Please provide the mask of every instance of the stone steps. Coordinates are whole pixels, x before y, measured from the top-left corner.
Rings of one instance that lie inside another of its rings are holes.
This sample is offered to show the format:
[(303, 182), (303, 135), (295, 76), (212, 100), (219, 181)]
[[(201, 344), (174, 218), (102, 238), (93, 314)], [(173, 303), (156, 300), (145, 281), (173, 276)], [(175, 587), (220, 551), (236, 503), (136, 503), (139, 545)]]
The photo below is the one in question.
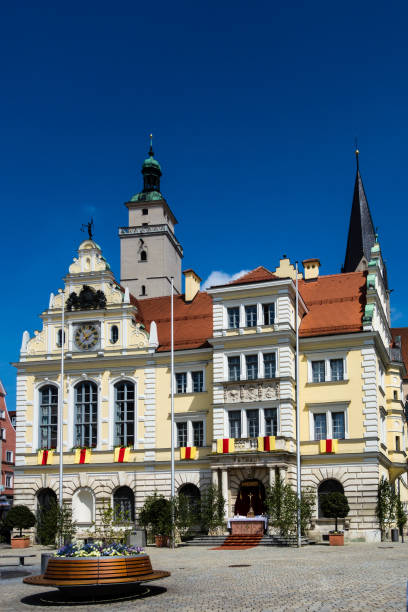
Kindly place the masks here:
[[(240, 544), (236, 543), (237, 546), (280, 546), (293, 547), (297, 546), (297, 537), (286, 537), (274, 535), (263, 535), (262, 538), (255, 543), (247, 543), (251, 541), (245, 538), (254, 538), (254, 536), (224, 536), (226, 535), (216, 536), (201, 535), (199, 536), (195, 536), (186, 541), (182, 542), (184, 546), (195, 546), (216, 547), (224, 545), (233, 546), (234, 544), (226, 544), (226, 540), (235, 541), (230, 538), (240, 538)], [(301, 544), (302, 546), (315, 544), (315, 541), (302, 537)]]

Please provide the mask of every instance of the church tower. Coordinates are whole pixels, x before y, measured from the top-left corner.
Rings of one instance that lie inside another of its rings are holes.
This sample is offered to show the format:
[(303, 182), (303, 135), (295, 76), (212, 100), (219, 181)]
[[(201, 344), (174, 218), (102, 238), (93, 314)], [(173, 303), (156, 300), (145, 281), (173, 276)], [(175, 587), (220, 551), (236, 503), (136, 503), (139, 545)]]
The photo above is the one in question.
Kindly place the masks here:
[(170, 295), (171, 287), (171, 277), (174, 277), (174, 284), (175, 292), (181, 293), (181, 262), (183, 255), (183, 251), (174, 234), (174, 227), (177, 221), (165, 199), (160, 191), (161, 166), (154, 156), (151, 139), (148, 157), (144, 162), (141, 170), (143, 177), (143, 190), (135, 195), (125, 204), (129, 212), (129, 223), (127, 227), (120, 227), (119, 232), (121, 251), (121, 268), (120, 273), (122, 285), (129, 288), (130, 293), (139, 299)]
[(342, 270), (343, 273), (366, 270), (371, 257), (371, 250), (376, 241), (375, 232), (372, 218), (365, 192), (359, 167), (359, 151), (356, 149), (356, 175), (350, 220), (345, 260)]

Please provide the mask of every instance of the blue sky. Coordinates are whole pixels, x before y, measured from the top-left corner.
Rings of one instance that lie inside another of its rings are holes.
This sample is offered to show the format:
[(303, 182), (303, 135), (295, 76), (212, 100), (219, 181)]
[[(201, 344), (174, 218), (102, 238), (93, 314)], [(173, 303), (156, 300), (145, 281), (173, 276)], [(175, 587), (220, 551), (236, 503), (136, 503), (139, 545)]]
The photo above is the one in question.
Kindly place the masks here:
[(262, 264), (273, 269), (284, 252), (294, 261), (316, 256), (321, 259), (323, 274), (338, 272), (344, 258), (355, 171), (354, 140), (358, 136), (362, 177), (389, 271), (394, 325), (408, 325), (405, 250), (408, 81), (406, 77), (408, 8), (404, 2), (365, 2), (156, 2), (152, 3), (118, 2), (20, 2), (0, 7), (1, 96), (0, 101), (0, 194), (2, 205), (1, 251), (3, 278), (0, 357), (0, 376), (7, 390), (9, 409), (15, 402), (15, 374), (9, 363), (17, 359), (23, 330), (40, 329), (38, 314), (47, 307), (50, 292), (57, 290), (83, 236), (79, 227), (93, 215), (96, 239), (119, 279), (119, 226), (128, 224), (124, 202), (141, 187), (140, 166), (147, 153), (149, 132), (154, 133), (154, 149), (163, 169), (162, 190), (179, 221), (176, 233), (185, 250), (184, 267), (192, 267), (205, 279), (216, 270), (230, 275)]

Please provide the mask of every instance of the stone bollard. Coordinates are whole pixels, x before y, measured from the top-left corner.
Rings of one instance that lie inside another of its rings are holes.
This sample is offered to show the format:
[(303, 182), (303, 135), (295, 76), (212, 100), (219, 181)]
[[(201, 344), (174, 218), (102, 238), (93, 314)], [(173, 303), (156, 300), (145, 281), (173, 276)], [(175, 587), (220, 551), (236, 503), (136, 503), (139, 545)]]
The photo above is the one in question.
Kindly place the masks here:
[(42, 553), (41, 556), (41, 574), (43, 575), (46, 571), (49, 559), (54, 557), (54, 554), (52, 553)]

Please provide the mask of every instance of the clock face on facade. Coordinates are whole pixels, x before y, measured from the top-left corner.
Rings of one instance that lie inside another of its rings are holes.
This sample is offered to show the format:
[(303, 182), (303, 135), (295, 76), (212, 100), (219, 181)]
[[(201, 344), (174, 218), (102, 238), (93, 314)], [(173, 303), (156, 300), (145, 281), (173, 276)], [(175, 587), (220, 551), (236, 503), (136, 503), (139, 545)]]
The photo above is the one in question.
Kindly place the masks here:
[(82, 324), (76, 328), (74, 336), (74, 340), (77, 347), (83, 350), (90, 350), (98, 345), (99, 339), (99, 330), (95, 324)]

